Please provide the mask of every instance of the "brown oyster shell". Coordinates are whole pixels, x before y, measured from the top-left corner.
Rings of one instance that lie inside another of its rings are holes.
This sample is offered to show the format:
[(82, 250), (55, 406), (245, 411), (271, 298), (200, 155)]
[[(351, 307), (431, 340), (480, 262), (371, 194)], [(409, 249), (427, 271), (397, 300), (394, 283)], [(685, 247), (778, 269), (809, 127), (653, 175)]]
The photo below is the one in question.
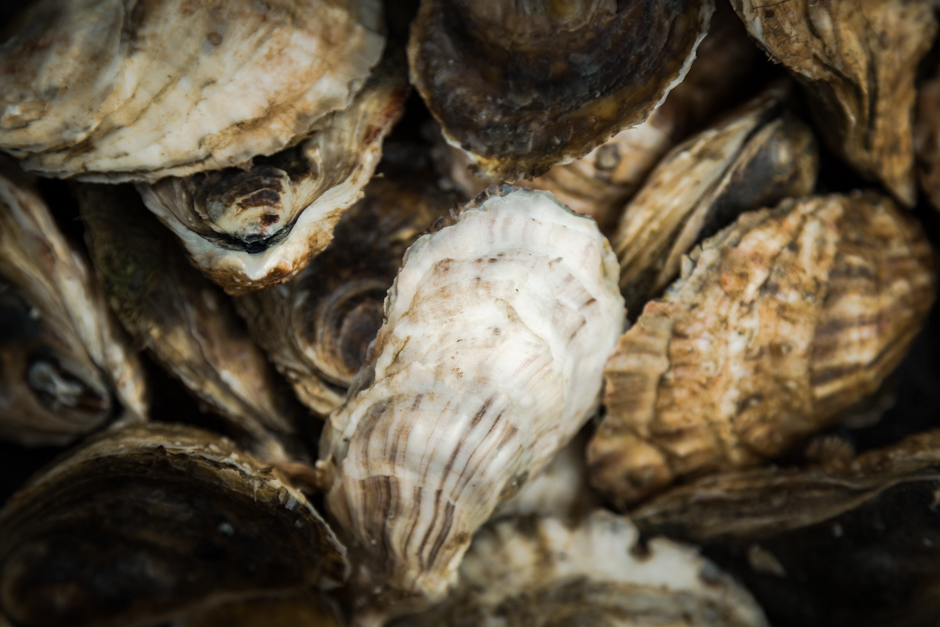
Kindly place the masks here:
[(235, 302), (251, 332), (279, 370), (291, 383), (302, 403), (324, 417), (340, 405), (353, 378), (365, 362), (366, 352), (382, 323), (385, 297), (401, 265), (405, 250), (435, 221), (445, 216), (457, 199), (454, 195), (439, 192), (429, 185), (377, 177), (365, 189), (365, 198), (349, 209), (337, 225), (331, 245), (292, 280), (265, 291), (237, 298)]
[(148, 410), (145, 374), (136, 354), (108, 307), (103, 292), (85, 258), (61, 233), (47, 206), (24, 174), (5, 160), (0, 161), (0, 437), (26, 445), (63, 445), (116, 421), (140, 421), (146, 419)]
[(121, 322), (139, 346), (147, 348), (159, 363), (181, 380), (187, 389), (210, 409), (225, 418), (236, 436), (252, 453), (272, 463), (283, 463), (290, 459), (310, 459), (302, 440), (311, 436), (307, 446), (316, 447), (305, 422), (313, 420), (295, 400), (260, 348), (254, 343), (226, 295), (190, 265), (175, 239), (145, 207), (132, 186), (85, 185), (76, 189), (89, 247), (109, 301)]
[(663, 159), (625, 209), (611, 241), (621, 265), (620, 284), (629, 312), (635, 316), (649, 299), (660, 292), (679, 275), (682, 258), (696, 243), (727, 225), (742, 212), (774, 205), (785, 198), (808, 195), (815, 187), (818, 164), (816, 141), (809, 127), (783, 108), (790, 94), (787, 84), (774, 86), (736, 113), (678, 146)]
[(676, 477), (750, 465), (780, 453), (796, 441), (835, 420), (840, 412), (874, 390), (903, 357), (933, 301), (935, 280), (928, 243), (916, 222), (901, 214), (889, 199), (870, 193), (784, 201), (777, 209), (748, 213), (694, 251), (682, 277), (659, 300), (648, 303), (636, 324), (624, 335), (607, 365), (606, 418), (589, 446), (588, 457), (593, 484), (622, 506), (662, 488)]
[(319, 119), (309, 131), (310, 137), (293, 147), (269, 157), (255, 159), (251, 165), (179, 178), (170, 177), (153, 184), (137, 184), (146, 205), (179, 237), (195, 265), (230, 294), (248, 293), (289, 280), (330, 243), (334, 228), (344, 211), (360, 197), (380, 158), (383, 139), (398, 118), (408, 90), (403, 60), (391, 55), (375, 71), (347, 108)]
[(807, 468), (761, 468), (706, 477), (666, 492), (630, 514), (644, 533), (661, 534), (702, 545), (706, 553), (734, 572), (757, 597), (774, 624), (801, 624), (809, 627), (863, 625), (882, 627), (901, 625), (934, 626), (940, 618), (940, 602), (935, 592), (940, 578), (937, 555), (940, 540), (937, 507), (940, 478), (940, 432), (933, 430), (907, 438), (899, 443), (842, 461), (827, 456), (824, 466)]
[(152, 423), (109, 432), (91, 439), (38, 474), (0, 510), (0, 612), (18, 624), (68, 624), (73, 626), (120, 627), (156, 624), (232, 597), (268, 591), (283, 592), (339, 582), (346, 577), (345, 550), (300, 491), (293, 488), (279, 472), (239, 450), (227, 439), (190, 427)]
[(270, 155), (286, 148), (308, 133), (312, 125), (329, 112), (343, 109), (381, 55), (385, 38), (380, 34), (381, 4), (376, 0), (272, 0), (262, 3), (245, 0), (43, 0), (27, 10), (10, 38), (0, 46), (0, 147), (22, 159), (25, 168), (47, 175), (97, 181), (153, 180), (242, 164), (257, 155)]
[(535, 0), (508, 2), (504, 0), (423, 0), (412, 29), (408, 52), (413, 83), (444, 130), (446, 139), (471, 154), (478, 174), (489, 178), (513, 180), (541, 175), (554, 164), (581, 157), (622, 129), (642, 122), (684, 76), (705, 33), (713, 7), (711, 0), (653, 0), (646, 2), (617, 3), (612, 0), (580, 0), (576, 2), (546, 3)]
[(918, 64), (930, 48), (938, 28), (931, 2), (899, 0), (835, 0), (828, 2), (799, 0), (769, 5), (751, 0), (732, 0), (732, 4), (751, 34), (777, 62), (782, 63), (803, 85), (820, 133), (830, 147), (864, 176), (881, 182), (903, 204), (913, 206), (916, 200), (912, 127), (916, 95), (914, 82)]

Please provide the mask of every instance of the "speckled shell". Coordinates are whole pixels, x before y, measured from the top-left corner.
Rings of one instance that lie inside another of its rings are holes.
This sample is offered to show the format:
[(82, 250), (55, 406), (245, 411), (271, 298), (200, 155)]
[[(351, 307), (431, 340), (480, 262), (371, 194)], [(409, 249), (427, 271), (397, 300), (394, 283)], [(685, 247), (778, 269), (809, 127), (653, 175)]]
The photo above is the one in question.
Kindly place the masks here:
[(625, 310), (616, 285), (616, 260), (594, 222), (563, 207), (549, 194), (508, 188), (461, 212), (456, 223), (418, 240), (410, 249), (386, 302), (386, 319), (371, 350), (372, 358), (359, 374), (346, 403), (332, 415), (320, 447), (323, 466), (334, 478), (326, 502), (362, 557), (363, 598), (358, 618), (361, 624), (374, 624), (384, 617), (420, 608), (443, 597), (475, 530), (489, 517), (495, 507), (541, 470), (596, 410), (603, 364), (622, 328)]
[(122, 329), (109, 310), (105, 297), (85, 257), (62, 235), (47, 206), (23, 173), (3, 159), (0, 163), (0, 437), (28, 445), (64, 445), (117, 420), (140, 421), (147, 417), (147, 388), (143, 368)]
[(675, 477), (749, 465), (780, 453), (801, 438), (831, 423), (839, 413), (875, 390), (905, 354), (933, 302), (935, 281), (929, 244), (915, 221), (901, 213), (889, 199), (872, 193), (784, 201), (777, 209), (747, 213), (693, 252), (680, 279), (660, 299), (647, 304), (636, 324), (622, 337), (605, 370), (607, 415), (589, 446), (588, 457), (593, 484), (622, 506), (663, 487)]
[(291, 486), (280, 472), (243, 452), (226, 439), (192, 427), (153, 423), (112, 431), (91, 439), (36, 476), (0, 510), (0, 612), (17, 624), (116, 627), (159, 624), (199, 608), (236, 597), (267, 592), (285, 593), (339, 583), (349, 574), (343, 546), (301, 492)]
[(265, 159), (258, 159), (249, 167), (198, 174), (185, 178), (168, 177), (154, 184), (141, 183), (137, 186), (147, 206), (179, 237), (195, 265), (230, 294), (248, 293), (291, 279), (316, 255), (327, 247), (333, 236), (333, 229), (345, 210), (359, 199), (381, 156), (382, 142), (398, 117), (408, 92), (403, 60), (392, 58), (383, 61), (346, 109), (323, 117), (307, 131), (312, 135), (298, 145)]
[(827, 2), (800, 0), (779, 3), (768, 9), (767, 3), (750, 0), (732, 0), (732, 4), (745, 23), (749, 32), (776, 61), (782, 63), (803, 84), (820, 133), (830, 147), (866, 177), (880, 181), (902, 203), (912, 207), (916, 200), (912, 126), (916, 95), (915, 80), (918, 64), (930, 48), (938, 28), (931, 2), (900, 0), (834, 0)]
[(315, 121), (331, 111), (344, 109), (380, 56), (385, 42), (381, 33), (381, 4), (376, 0), (269, 0), (265, 3), (242, 0), (42, 0), (29, 9), (16, 32), (0, 48), (0, 147), (22, 159), (25, 167), (47, 176), (74, 177), (94, 181), (153, 180), (242, 164), (257, 155), (275, 154), (307, 134)]
[(374, 179), (366, 188), (364, 198), (346, 212), (338, 224), (331, 245), (292, 280), (267, 290), (235, 298), (237, 308), (248, 323), (251, 332), (279, 370), (291, 383), (302, 402), (324, 418), (342, 403), (352, 379), (365, 362), (366, 351), (382, 324), (384, 299), (401, 264), (405, 251), (419, 235), (457, 203), (456, 195), (437, 192), (426, 184), (383, 177)]
[(815, 185), (818, 168), (818, 155), (815, 137), (807, 125), (784, 109), (790, 90), (787, 82), (771, 86), (761, 95), (714, 126), (692, 137), (669, 153), (650, 175), (637, 194), (626, 206), (611, 241), (621, 265), (620, 284), (630, 316), (635, 317), (650, 298), (658, 294), (679, 275), (682, 257), (698, 242), (729, 224), (742, 212), (774, 205), (785, 198), (802, 196), (811, 193)]
[(696, 49), (707, 30), (714, 7), (712, 0), (655, 0), (623, 3), (610, 0), (579, 0), (550, 4), (539, 0), (424, 0), (413, 24), (408, 50), (412, 81), (443, 129), (447, 140), (470, 154), (479, 175), (499, 180), (514, 180), (541, 175), (554, 164), (580, 157), (622, 129), (642, 122), (688, 71)]
[(476, 627), (582, 625), (596, 627), (763, 627), (768, 624), (759, 606), (745, 589), (690, 547), (660, 537), (639, 545), (639, 533), (628, 519), (600, 510), (576, 524), (552, 517), (514, 519), (488, 525), (477, 535), (460, 568), (460, 583), (444, 603), (425, 613), (394, 622), (394, 627), (427, 627), (445, 625)]
[(229, 425), (231, 434), (248, 451), (270, 463), (284, 463), (290, 459), (310, 461), (308, 447), (315, 448), (315, 440), (303, 443), (309, 423), (317, 423), (293, 397), (286, 382), (279, 377), (260, 348), (253, 342), (227, 296), (189, 264), (178, 242), (145, 207), (132, 186), (78, 185), (76, 191), (92, 257), (113, 310), (138, 345), (148, 349), (157, 362), (173, 374), (210, 410), (220, 415)]

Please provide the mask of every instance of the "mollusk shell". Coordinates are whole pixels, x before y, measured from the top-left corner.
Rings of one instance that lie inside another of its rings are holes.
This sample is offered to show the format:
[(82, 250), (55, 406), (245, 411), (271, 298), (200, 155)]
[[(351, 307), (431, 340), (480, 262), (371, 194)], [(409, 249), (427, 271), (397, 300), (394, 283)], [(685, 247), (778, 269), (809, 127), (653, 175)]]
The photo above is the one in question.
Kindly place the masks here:
[(915, 221), (901, 213), (889, 199), (869, 192), (784, 201), (777, 209), (749, 212), (694, 251), (681, 277), (660, 299), (647, 304), (636, 324), (622, 337), (605, 370), (607, 415), (588, 447), (592, 484), (622, 506), (663, 487), (676, 477), (750, 465), (782, 452), (796, 441), (831, 423), (841, 412), (874, 391), (899, 362), (922, 325), (933, 300), (935, 282), (929, 244)]
[(603, 364), (624, 324), (623, 302), (616, 288), (616, 260), (594, 222), (563, 207), (548, 193), (506, 188), (460, 213), (455, 224), (418, 240), (407, 252), (405, 262), (386, 300), (386, 320), (372, 348), (370, 363), (360, 371), (346, 404), (333, 413), (321, 444), (323, 467), (334, 476), (326, 502), (363, 557), (365, 595), (359, 618), (364, 623), (419, 608), (443, 597), (473, 534), (499, 504), (544, 467), (596, 410)]
[(343, 109), (380, 57), (385, 42), (380, 29), (381, 7), (379, 1), (273, 0), (263, 3), (244, 0), (44, 0), (28, 10), (17, 32), (0, 47), (0, 148), (22, 159), (25, 168), (45, 175), (103, 182), (157, 179), (238, 165), (257, 155), (275, 154), (307, 134), (314, 121), (332, 111)]

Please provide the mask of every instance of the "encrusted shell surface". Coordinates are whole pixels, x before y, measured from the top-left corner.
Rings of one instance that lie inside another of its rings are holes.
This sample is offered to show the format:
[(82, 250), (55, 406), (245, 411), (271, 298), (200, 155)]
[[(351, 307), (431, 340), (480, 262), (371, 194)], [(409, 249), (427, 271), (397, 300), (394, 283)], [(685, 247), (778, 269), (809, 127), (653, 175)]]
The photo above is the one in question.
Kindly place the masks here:
[(526, 517), (493, 523), (477, 534), (460, 568), (460, 583), (444, 603), (425, 613), (394, 622), (395, 627), (454, 625), (465, 627), (588, 625), (595, 627), (672, 627), (677, 625), (703, 627), (762, 627), (768, 624), (760, 608), (747, 591), (690, 547), (659, 537), (638, 547), (639, 535), (631, 521), (600, 509), (576, 525), (556, 517)]
[(205, 0), (44, 0), (35, 4), (20, 20), (18, 29), (0, 48), (0, 147), (22, 159), (25, 167), (44, 175), (98, 181), (149, 180), (238, 165), (256, 156), (277, 153), (308, 133), (317, 118), (344, 108), (381, 55), (385, 38), (380, 34), (381, 6), (379, 0)]
[(226, 295), (190, 265), (177, 241), (144, 206), (132, 186), (81, 185), (76, 191), (90, 249), (110, 305), (137, 344), (148, 349), (158, 362), (183, 382), (187, 389), (230, 424), (232, 435), (254, 454), (274, 464), (293, 459), (309, 459), (310, 452), (301, 442), (308, 436), (307, 447), (316, 448), (305, 424), (316, 422), (292, 396), (286, 383), (279, 377), (260, 348), (254, 343)]
[(141, 421), (147, 417), (146, 380), (136, 353), (108, 308), (103, 292), (85, 258), (61, 233), (44, 201), (29, 183), (27, 177), (4, 159), (0, 164), (0, 438), (11, 439), (25, 445), (64, 445), (117, 420)]
[(777, 209), (748, 213), (694, 251), (681, 277), (660, 299), (647, 304), (636, 324), (622, 337), (605, 370), (607, 415), (588, 448), (593, 484), (622, 506), (663, 487), (676, 477), (749, 465), (778, 454), (800, 439), (833, 421), (839, 413), (875, 390), (900, 361), (923, 322), (933, 300), (935, 280), (929, 244), (916, 222), (901, 213), (889, 199), (869, 192), (784, 201)]
[(866, 177), (880, 181), (902, 203), (913, 207), (916, 197), (912, 127), (916, 95), (915, 80), (918, 64), (930, 48), (937, 30), (932, 3), (923, 1), (895, 0), (834, 0), (826, 2), (795, 0), (769, 5), (753, 0), (731, 0), (751, 34), (777, 62), (782, 63), (806, 88), (805, 92), (821, 134), (831, 148)]
[(154, 423), (111, 431), (89, 440), (34, 477), (0, 512), (0, 612), (17, 624), (116, 627), (156, 624), (238, 595), (306, 589), (313, 585), (335, 585), (347, 576), (345, 550), (301, 492), (292, 487), (278, 471), (237, 449), (229, 440), (192, 427)]
[(326, 503), (361, 555), (363, 596), (357, 619), (362, 624), (374, 624), (388, 616), (415, 610), (443, 597), (475, 530), (490, 516), (496, 506), (536, 474), (596, 410), (603, 364), (623, 326), (624, 307), (616, 285), (616, 260), (594, 222), (561, 206), (549, 193), (507, 189), (461, 212), (456, 223), (418, 240), (410, 249), (386, 302), (386, 319), (346, 403), (332, 415), (320, 447), (324, 469), (334, 476)]
[(366, 351), (382, 323), (384, 299), (401, 264), (405, 251), (424, 230), (446, 214), (456, 201), (455, 195), (437, 192), (427, 185), (382, 177), (374, 179), (366, 189), (364, 198), (346, 212), (338, 224), (330, 247), (309, 264), (293, 279), (267, 290), (236, 298), (236, 306), (248, 323), (252, 334), (266, 351), (272, 361), (291, 383), (300, 399), (323, 418), (340, 405), (353, 378), (365, 362)]
[(659, 164), (624, 210), (611, 241), (621, 265), (620, 285), (630, 314), (634, 316), (651, 297), (659, 293), (679, 275), (682, 257), (698, 242), (732, 222), (741, 212), (774, 205), (785, 198), (808, 195), (815, 186), (818, 164), (816, 141), (810, 128), (783, 108), (790, 92), (788, 84), (776, 84), (738, 111), (679, 145)]
[(222, 170), (181, 178), (169, 177), (153, 184), (137, 184), (145, 203), (181, 240), (195, 265), (230, 294), (247, 293), (291, 279), (316, 255), (327, 247), (333, 236), (333, 228), (343, 214), (361, 195), (380, 158), (383, 139), (397, 119), (408, 91), (402, 60), (387, 58), (345, 109), (321, 118), (308, 132), (312, 135), (301, 143), (271, 157), (256, 159), (250, 166)]
[(580, 157), (622, 129), (642, 122), (688, 71), (696, 48), (704, 36), (715, 4), (710, 0), (651, 0), (627, 3), (610, 0), (581, 0), (559, 3), (525, 0), (511, 3), (502, 0), (424, 0), (412, 27), (408, 53), (412, 80), (451, 143), (470, 153), (481, 175), (502, 181), (542, 175), (554, 164)]

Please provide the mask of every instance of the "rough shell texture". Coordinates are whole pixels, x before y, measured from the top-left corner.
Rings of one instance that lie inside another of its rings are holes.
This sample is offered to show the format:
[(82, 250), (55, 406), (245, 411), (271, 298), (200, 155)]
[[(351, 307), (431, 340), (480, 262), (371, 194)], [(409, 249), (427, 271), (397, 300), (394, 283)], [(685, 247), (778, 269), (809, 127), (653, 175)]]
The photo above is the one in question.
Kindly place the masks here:
[(252, 340), (226, 295), (188, 263), (179, 245), (144, 206), (132, 186), (86, 185), (81, 186), (77, 191), (87, 239), (108, 300), (119, 319), (138, 345), (147, 348), (161, 365), (180, 379), (189, 391), (230, 424), (233, 434), (254, 454), (272, 463), (310, 456), (300, 444), (305, 421), (313, 421), (291, 395), (285, 382), (278, 376), (259, 347)]
[(463, 212), (455, 224), (418, 240), (410, 249), (386, 302), (386, 319), (371, 350), (371, 362), (359, 373), (346, 403), (332, 415), (321, 448), (321, 457), (334, 477), (326, 502), (363, 557), (367, 592), (360, 618), (364, 624), (388, 614), (416, 609), (443, 597), (474, 532), (501, 501), (513, 494), (571, 438), (596, 409), (604, 362), (623, 326), (624, 308), (616, 286), (616, 260), (594, 222), (562, 207), (549, 193), (506, 189)]
[(460, 625), (466, 627), (585, 625), (611, 627), (695, 626), (700, 627), (756, 627), (768, 625), (760, 608), (744, 589), (689, 547), (659, 537), (639, 547), (637, 530), (629, 520), (601, 510), (574, 526), (558, 518), (522, 518), (491, 524), (478, 533), (461, 566), (459, 585), (444, 603), (428, 612), (396, 622), (396, 626)]
[(143, 369), (117, 321), (108, 309), (105, 298), (85, 258), (64, 238), (46, 205), (23, 174), (5, 161), (0, 162), (0, 438), (11, 439), (26, 445), (64, 445), (115, 420), (144, 420), (147, 414), (146, 385)]
[(331, 111), (343, 109), (381, 55), (384, 39), (378, 32), (382, 9), (378, 1), (273, 0), (263, 3), (246, 0), (43, 0), (30, 9), (14, 35), (0, 46), (0, 147), (23, 159), (26, 168), (46, 175), (99, 181), (150, 180), (237, 165), (258, 154), (272, 155), (307, 134), (314, 121)]
[(302, 493), (290, 486), (279, 472), (238, 450), (226, 439), (188, 426), (152, 424), (112, 431), (92, 439), (33, 478), (0, 512), (0, 611), (18, 624), (42, 625), (63, 624), (100, 627), (151, 624), (235, 595), (263, 591), (282, 591), (341, 581), (346, 575), (345, 550)]
[(544, 174), (553, 164), (579, 158), (623, 128), (641, 123), (688, 70), (696, 48), (706, 31), (713, 6), (711, 0), (650, 0), (626, 3), (609, 0), (583, 0), (560, 3), (525, 0), (520, 2), (424, 0), (412, 28), (409, 53), (412, 80), (451, 141), (470, 153), (483, 177), (512, 180)]
[(934, 297), (934, 278), (929, 245), (916, 222), (899, 212), (890, 200), (871, 193), (784, 201), (777, 209), (747, 213), (695, 251), (683, 275), (661, 299), (648, 304), (637, 322), (622, 338), (605, 371), (607, 416), (588, 448), (593, 483), (622, 506), (668, 484), (674, 477), (748, 465), (778, 454), (799, 439), (832, 422), (840, 412), (873, 391), (900, 361), (924, 320)]
[(827, 2), (798, 0), (776, 4), (769, 11), (765, 3), (748, 0), (731, 0), (750, 32), (775, 60), (783, 64), (804, 84), (818, 128), (830, 147), (865, 176), (880, 181), (903, 203), (912, 206), (916, 199), (912, 126), (916, 95), (914, 82), (918, 64), (931, 46), (937, 27), (931, 2), (900, 0), (834, 0)]
[(266, 159), (256, 159), (250, 167), (229, 169), (183, 178), (166, 178), (156, 183), (137, 185), (147, 206), (179, 237), (197, 267), (232, 294), (254, 291), (290, 279), (331, 242), (334, 227), (344, 211), (360, 197), (379, 160), (383, 140), (398, 117), (407, 92), (403, 64), (390, 57), (373, 74), (347, 108), (320, 119), (309, 132), (313, 134), (302, 143)]
[(625, 296), (628, 312), (635, 316), (649, 299), (660, 292), (679, 275), (682, 257), (699, 241), (713, 234), (731, 222), (742, 212), (774, 205), (785, 198), (803, 196), (813, 191), (818, 169), (818, 158), (815, 139), (809, 127), (782, 109), (790, 90), (779, 83), (726, 119), (676, 147), (656, 168), (624, 211), (611, 242), (621, 264), (620, 286)]
[(935, 593), (940, 577), (937, 552), (940, 545), (937, 504), (940, 481), (940, 432), (931, 431), (908, 438), (898, 444), (841, 461), (829, 455), (823, 468), (762, 468), (707, 477), (669, 491), (631, 514), (644, 533), (663, 533), (705, 546), (705, 551), (736, 572), (762, 604), (774, 625), (799, 624), (807, 627), (862, 624), (883, 627), (898, 625), (935, 625), (940, 617), (940, 603)]
[(401, 264), (405, 251), (422, 232), (447, 213), (457, 200), (453, 195), (437, 192), (426, 185), (377, 177), (365, 190), (365, 198), (348, 210), (338, 224), (330, 247), (309, 264), (293, 279), (268, 290), (236, 298), (236, 304), (252, 333), (307, 406), (324, 417), (340, 405), (353, 378), (365, 361), (367, 349), (382, 323), (384, 299)]

